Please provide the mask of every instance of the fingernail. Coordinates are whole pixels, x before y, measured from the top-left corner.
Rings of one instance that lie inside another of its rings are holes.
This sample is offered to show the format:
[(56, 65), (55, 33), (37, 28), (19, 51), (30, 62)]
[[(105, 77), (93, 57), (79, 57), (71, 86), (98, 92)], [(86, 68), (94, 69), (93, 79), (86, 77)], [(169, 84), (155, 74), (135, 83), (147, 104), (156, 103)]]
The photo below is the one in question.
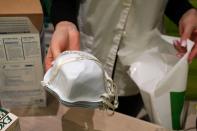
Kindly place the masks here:
[(185, 40), (181, 41), (181, 45), (182, 47), (186, 47), (187, 46), (187, 42), (188, 41)]

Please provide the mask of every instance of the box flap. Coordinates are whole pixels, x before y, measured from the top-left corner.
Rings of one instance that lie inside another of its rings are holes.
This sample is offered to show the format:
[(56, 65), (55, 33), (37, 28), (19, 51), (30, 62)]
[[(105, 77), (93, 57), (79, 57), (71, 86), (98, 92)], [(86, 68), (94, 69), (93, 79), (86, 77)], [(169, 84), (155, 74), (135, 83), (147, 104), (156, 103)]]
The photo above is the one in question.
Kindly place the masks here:
[(38, 32), (34, 26), (29, 19), (30, 18), (24, 17), (0, 17), (0, 34), (9, 34), (24, 33), (36, 33)]
[(39, 0), (1, 0), (0, 3), (0, 17), (7, 16), (24, 16), (29, 17), (32, 22), (36, 27), (39, 31), (41, 31), (43, 22), (43, 12), (41, 4)]

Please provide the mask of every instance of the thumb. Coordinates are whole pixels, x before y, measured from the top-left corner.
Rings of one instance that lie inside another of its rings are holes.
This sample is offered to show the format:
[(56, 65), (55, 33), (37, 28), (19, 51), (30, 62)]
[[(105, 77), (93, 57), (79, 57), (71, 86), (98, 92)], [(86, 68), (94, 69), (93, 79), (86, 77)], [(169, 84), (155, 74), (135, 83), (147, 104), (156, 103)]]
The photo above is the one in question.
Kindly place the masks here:
[[(56, 41), (52, 39), (50, 46), (50, 50), (52, 55), (54, 59), (56, 59), (62, 51), (63, 50), (61, 46), (61, 45), (64, 45), (64, 41), (63, 42), (61, 41), (56, 42)], [(62, 43), (63, 43), (63, 44), (62, 44)]]
[(61, 54), (61, 50), (58, 48), (54, 48), (56, 49), (51, 50), (52, 55), (54, 59), (54, 60)]
[(45, 71), (47, 71), (52, 65), (53, 59), (54, 61), (53, 57), (50, 47), (49, 48), (47, 54), (45, 58), (45, 62), (44, 60), (45, 64)]

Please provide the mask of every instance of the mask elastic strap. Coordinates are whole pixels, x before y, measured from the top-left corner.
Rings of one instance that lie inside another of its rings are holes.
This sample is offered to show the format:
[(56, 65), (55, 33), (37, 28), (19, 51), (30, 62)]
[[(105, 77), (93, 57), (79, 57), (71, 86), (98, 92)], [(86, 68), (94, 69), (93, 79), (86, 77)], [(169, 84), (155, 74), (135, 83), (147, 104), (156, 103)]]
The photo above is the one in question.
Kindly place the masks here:
[(114, 113), (114, 111), (118, 106), (118, 98), (117, 87), (110, 77), (108, 75), (105, 71), (104, 73), (105, 77), (104, 76), (106, 83), (106, 87), (105, 85), (106, 89), (106, 92), (108, 93), (104, 93), (101, 97), (103, 100), (103, 105), (104, 103), (103, 108), (106, 109), (112, 109), (113, 111), (113, 113), (111, 115), (115, 114)]

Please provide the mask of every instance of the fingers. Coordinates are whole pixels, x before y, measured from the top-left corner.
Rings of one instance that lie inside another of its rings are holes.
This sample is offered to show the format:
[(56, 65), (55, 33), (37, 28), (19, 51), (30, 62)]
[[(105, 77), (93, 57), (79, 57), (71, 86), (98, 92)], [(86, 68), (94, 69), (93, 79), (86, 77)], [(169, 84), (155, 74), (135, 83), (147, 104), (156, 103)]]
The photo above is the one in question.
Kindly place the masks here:
[(54, 59), (55, 59), (60, 55), (63, 50), (63, 48), (62, 50), (60, 46), (59, 48), (59, 43), (52, 43), (51, 46), (50, 50), (51, 49), (50, 51)]
[(190, 38), (191, 38), (191, 35), (194, 29), (194, 27), (190, 25), (188, 25), (183, 28), (181, 34), (182, 32), (181, 37), (181, 42), (184, 41), (185, 41)]
[(65, 22), (61, 22), (57, 25), (55, 30), (52, 36), (52, 37), (49, 49), (45, 59), (45, 69), (48, 70), (51, 66), (51, 64), (61, 53), (62, 52), (66, 50), (78, 50), (80, 49), (79, 40), (79, 33), (76, 27), (73, 23), (64, 21)]
[(75, 29), (73, 29), (69, 31), (69, 44), (70, 42), (69, 46), (69, 50), (80, 50), (80, 43), (79, 45), (80, 41), (79, 43), (80, 39), (79, 32)]
[(63, 29), (58, 29), (58, 30), (56, 29), (52, 36), (51, 42), (50, 45), (51, 52), (54, 59), (56, 59), (58, 57), (60, 53), (68, 48), (68, 33), (67, 29), (61, 30)]
[[(180, 58), (184, 56), (184, 55), (187, 51), (187, 50), (186, 46), (182, 46), (184, 45), (178, 40), (174, 40), (176, 41), (173, 41), (173, 44), (175, 48), (178, 52), (177, 52), (176, 56)], [(190, 53), (188, 58), (188, 62), (191, 63), (193, 59), (197, 57), (197, 43), (195, 43), (191, 51), (191, 53)]]
[(185, 40), (191, 38), (192, 33), (193, 33), (197, 26), (197, 10), (195, 9), (191, 9), (189, 10), (183, 14), (179, 23), (179, 31), (181, 36), (181, 40)]
[[(177, 57), (181, 58), (187, 52), (187, 49), (186, 49), (186, 43), (185, 43), (185, 45), (180, 42), (179, 40), (175, 40), (175, 41), (173, 41), (173, 44), (176, 50), (179, 52), (176, 55), (177, 55)], [(186, 41), (185, 42), (186, 42)]]
[(51, 62), (52, 63), (54, 59), (51, 51), (51, 48), (49, 46), (47, 54), (45, 58), (45, 71), (46, 71), (52, 66)]
[(197, 43), (195, 43), (194, 47), (193, 47), (188, 59), (189, 63), (191, 63), (193, 59), (197, 57)]
[[(179, 32), (181, 36), (181, 42), (183, 46), (184, 44), (182, 43), (188, 39), (189, 39), (195, 42), (195, 44), (188, 58), (188, 60), (191, 64), (192, 59), (196, 57), (197, 51), (196, 47), (197, 41), (197, 10), (195, 9), (191, 9), (184, 13), (184, 14), (181, 18), (180, 22), (179, 23)], [(176, 46), (176, 48), (180, 53), (178, 54), (181, 54), (182, 50), (180, 46)]]
[[(64, 46), (65, 46), (67, 42), (66, 43), (67, 36), (68, 35), (62, 36), (61, 32), (60, 35), (58, 32), (54, 32), (54, 33), (51, 40), (50, 46), (49, 46), (47, 54), (45, 58), (45, 71), (47, 71), (52, 65), (52, 63), (59, 55), (64, 49)], [(63, 36), (65, 38), (62, 40)], [(62, 44), (63, 46), (61, 46)]]

